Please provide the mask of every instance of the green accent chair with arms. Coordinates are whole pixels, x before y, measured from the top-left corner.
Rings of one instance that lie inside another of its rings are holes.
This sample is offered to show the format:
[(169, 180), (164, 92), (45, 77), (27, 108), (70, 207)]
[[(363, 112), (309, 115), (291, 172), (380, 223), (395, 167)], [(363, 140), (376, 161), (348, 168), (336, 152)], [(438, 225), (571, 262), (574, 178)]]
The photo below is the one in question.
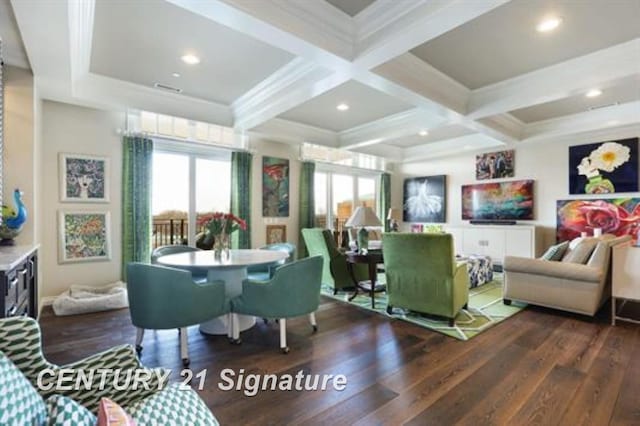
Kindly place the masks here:
[(279, 251), (287, 253), (289, 257), (280, 261), (275, 265), (266, 265), (249, 266), (247, 269), (249, 280), (267, 280), (272, 277), (276, 267), (295, 260), (296, 245), (290, 243), (284, 242), (282, 243), (273, 243), (259, 248), (263, 250)]
[(469, 280), (465, 262), (457, 264), (454, 258), (453, 238), (450, 234), (384, 233), (383, 238), (383, 252), (387, 283), (388, 303), (387, 311), (390, 315), (394, 306), (422, 313), (445, 317), (449, 319), (449, 325), (454, 326), (456, 314), (467, 304)]
[[(301, 231), (309, 256), (321, 256), (324, 260), (322, 271), (322, 283), (332, 286), (335, 294), (340, 290), (353, 289), (355, 285), (347, 267), (347, 262), (345, 253), (340, 251), (337, 246), (330, 230), (318, 228), (306, 228)], [(367, 264), (357, 264), (353, 266), (354, 276), (358, 282), (367, 280), (369, 279), (368, 268)]]
[(266, 318), (273, 318), (278, 319), (280, 331), (280, 346), (283, 353), (288, 353), (289, 349), (286, 342), (286, 319), (308, 314), (314, 332), (318, 330), (315, 318), (315, 312), (319, 305), (323, 259), (319, 255), (285, 264), (277, 268), (272, 278), (267, 281), (244, 281), (242, 294), (231, 300), (233, 339), (240, 344), (237, 314), (251, 315)]
[(132, 262), (127, 265), (128, 294), (132, 324), (139, 329), (136, 340), (136, 349), (140, 352), (145, 329), (181, 329), (180, 336), (181, 357), (185, 366), (189, 365), (187, 333), (186, 327), (198, 324), (225, 314), (229, 313), (229, 303), (225, 294), (225, 282), (220, 280), (203, 283), (194, 282), (191, 272), (184, 270), (155, 265)]

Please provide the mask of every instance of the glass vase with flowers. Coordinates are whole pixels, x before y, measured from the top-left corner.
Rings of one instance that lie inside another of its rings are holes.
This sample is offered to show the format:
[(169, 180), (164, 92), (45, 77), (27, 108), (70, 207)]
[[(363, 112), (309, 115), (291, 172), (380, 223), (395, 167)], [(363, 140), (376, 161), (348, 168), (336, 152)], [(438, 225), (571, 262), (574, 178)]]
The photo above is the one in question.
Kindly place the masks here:
[(214, 258), (217, 260), (229, 260), (230, 240), (231, 233), (237, 230), (246, 230), (247, 226), (246, 222), (242, 219), (230, 213), (215, 212), (210, 214), (204, 215), (199, 218), (199, 225), (205, 229), (206, 235), (213, 238), (213, 244)]

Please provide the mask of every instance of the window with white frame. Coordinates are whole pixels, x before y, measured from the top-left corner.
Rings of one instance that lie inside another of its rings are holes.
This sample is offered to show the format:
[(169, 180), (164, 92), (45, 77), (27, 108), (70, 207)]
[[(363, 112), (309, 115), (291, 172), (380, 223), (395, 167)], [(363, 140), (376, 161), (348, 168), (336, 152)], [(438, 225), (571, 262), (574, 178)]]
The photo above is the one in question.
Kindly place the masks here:
[(230, 151), (220, 149), (196, 147), (178, 142), (154, 139), (152, 197), (152, 206), (153, 224), (152, 247), (170, 244), (184, 244), (195, 245), (196, 236), (199, 231), (197, 224), (198, 219), (201, 215), (217, 211), (229, 211), (231, 186), (230, 177)]
[(357, 206), (365, 205), (370, 207), (375, 211), (376, 197), (378, 182), (377, 173), (362, 171), (355, 172), (351, 169), (328, 168), (318, 167), (314, 177), (314, 194), (316, 226), (340, 231)]

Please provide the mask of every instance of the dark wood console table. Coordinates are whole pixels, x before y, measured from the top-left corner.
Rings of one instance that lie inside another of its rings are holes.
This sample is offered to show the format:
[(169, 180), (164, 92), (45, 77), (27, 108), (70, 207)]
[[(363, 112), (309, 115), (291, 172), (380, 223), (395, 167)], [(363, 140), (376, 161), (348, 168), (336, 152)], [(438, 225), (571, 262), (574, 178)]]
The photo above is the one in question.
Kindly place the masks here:
[[(350, 252), (346, 252), (347, 267), (355, 285), (355, 290), (349, 301), (353, 300), (357, 295), (360, 289), (370, 293), (372, 308), (375, 308), (375, 292), (385, 291), (386, 287), (384, 284), (376, 284), (377, 276), (377, 265), (383, 263), (383, 255), (381, 250), (373, 250), (366, 253)], [(368, 264), (369, 280), (357, 282), (354, 272), (354, 264)]]

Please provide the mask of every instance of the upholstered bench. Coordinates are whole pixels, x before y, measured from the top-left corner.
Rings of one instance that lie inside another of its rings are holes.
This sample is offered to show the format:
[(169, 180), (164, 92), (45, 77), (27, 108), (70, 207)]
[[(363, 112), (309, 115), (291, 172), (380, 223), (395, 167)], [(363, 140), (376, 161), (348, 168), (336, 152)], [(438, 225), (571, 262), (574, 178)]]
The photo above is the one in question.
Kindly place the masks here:
[(484, 255), (470, 255), (466, 256), (455, 257), (457, 261), (464, 261), (467, 263), (467, 267), (469, 278), (469, 288), (474, 288), (493, 280), (493, 263), (491, 257)]

